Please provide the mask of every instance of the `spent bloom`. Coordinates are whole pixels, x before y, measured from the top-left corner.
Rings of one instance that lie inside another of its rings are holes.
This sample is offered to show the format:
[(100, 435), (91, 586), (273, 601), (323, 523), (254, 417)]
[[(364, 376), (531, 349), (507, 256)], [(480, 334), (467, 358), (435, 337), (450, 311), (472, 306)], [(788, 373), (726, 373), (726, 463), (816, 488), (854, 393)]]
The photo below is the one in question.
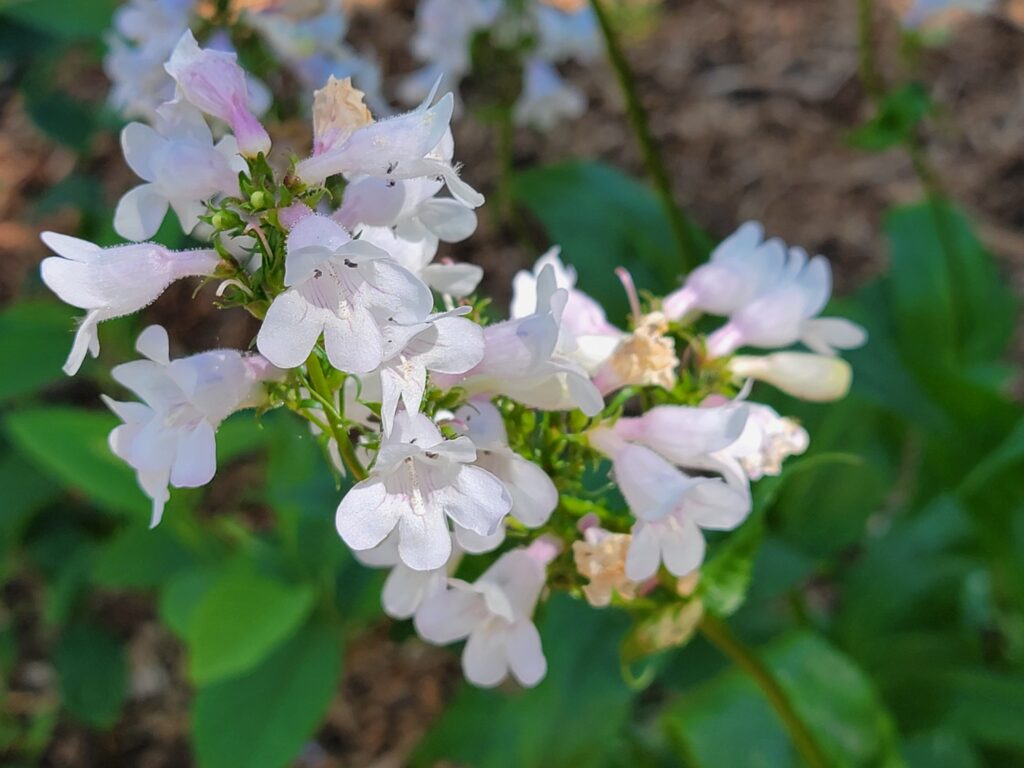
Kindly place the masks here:
[(150, 326), (137, 337), (136, 350), (146, 358), (113, 367), (112, 376), (117, 382), (139, 396), (143, 402), (119, 402), (104, 396), (104, 403), (125, 422), (110, 433), (111, 451), (136, 470), (140, 487), (153, 500), (151, 527), (159, 524), (168, 495), (167, 486), (196, 487), (204, 485), (212, 479), (216, 469), (215, 432), (222, 421), (237, 410), (258, 405), (265, 395), (260, 383), (280, 373), (258, 356), (244, 355), (234, 350), (215, 350), (171, 361), (167, 333), (161, 326)]
[(43, 232), (42, 241), (59, 256), (45, 258), (40, 266), (43, 282), (66, 303), (88, 311), (78, 328), (64, 371), (73, 376), (80, 367), (88, 351), (96, 358), (100, 349), (97, 327), (100, 322), (136, 312), (155, 301), (172, 282), (185, 277), (210, 275), (221, 261), (216, 252), (211, 250), (172, 251), (154, 243), (139, 243), (103, 248), (84, 240), (51, 232)]

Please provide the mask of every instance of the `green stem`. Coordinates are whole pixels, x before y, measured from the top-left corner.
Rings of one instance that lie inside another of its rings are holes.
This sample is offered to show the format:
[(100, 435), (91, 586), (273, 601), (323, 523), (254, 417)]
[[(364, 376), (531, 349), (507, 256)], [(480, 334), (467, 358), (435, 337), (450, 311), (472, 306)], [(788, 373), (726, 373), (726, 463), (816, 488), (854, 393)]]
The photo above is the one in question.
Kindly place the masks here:
[(806, 725), (796, 712), (787, 695), (771, 671), (757, 656), (754, 652), (738, 639), (721, 619), (705, 613), (698, 627), (707, 640), (751, 677), (761, 689), (769, 703), (782, 721), (795, 747), (810, 768), (828, 768), (829, 761)]
[[(367, 477), (367, 473), (356, 455), (355, 450), (348, 433), (337, 417), (333, 409), (325, 407), (324, 412), (327, 418), (331, 433), (337, 445), (339, 454), (355, 481), (361, 481)], [(315, 393), (327, 403), (333, 401), (333, 395), (318, 358), (315, 348), (306, 361), (306, 366), (311, 386)]]
[(687, 222), (674, 200), (672, 189), (664, 161), (650, 130), (647, 115), (639, 98), (632, 73), (602, 0), (590, 0), (603, 36), (609, 59), (616, 74), (625, 101), (628, 118), (642, 154), (645, 166), (654, 184), (659, 200), (672, 229), (683, 268), (689, 272), (701, 262), (700, 252)]

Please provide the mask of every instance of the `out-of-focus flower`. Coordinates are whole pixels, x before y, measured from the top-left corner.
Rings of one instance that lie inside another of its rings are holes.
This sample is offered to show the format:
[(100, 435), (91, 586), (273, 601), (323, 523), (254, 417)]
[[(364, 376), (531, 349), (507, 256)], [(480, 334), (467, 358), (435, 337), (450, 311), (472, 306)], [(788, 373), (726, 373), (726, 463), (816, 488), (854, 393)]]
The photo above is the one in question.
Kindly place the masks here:
[(87, 241), (51, 232), (43, 232), (42, 241), (59, 256), (45, 258), (41, 265), (41, 275), (44, 283), (66, 303), (88, 311), (78, 329), (64, 371), (73, 376), (81, 366), (87, 351), (96, 357), (100, 349), (97, 327), (100, 322), (136, 312), (156, 300), (172, 282), (185, 277), (212, 274), (221, 259), (214, 250), (171, 251), (155, 243), (140, 243), (104, 248)]
[(257, 345), (263, 355), (282, 368), (295, 368), (305, 360), (322, 332), (328, 358), (334, 367), (351, 373), (367, 373), (377, 368), (390, 353), (382, 328), (387, 323), (411, 324), (425, 320), (433, 304), (429, 289), (413, 275), (391, 259), (386, 252), (368, 243), (352, 239), (345, 229), (327, 217), (314, 215), (300, 220), (288, 235), (285, 279), (286, 291), (274, 298), (257, 336)]
[(370, 477), (356, 484), (343, 498), (337, 510), (336, 526), (343, 540), (356, 551), (374, 548), (397, 527), (399, 555), (404, 563), (415, 570), (432, 570), (442, 567), (449, 559), (452, 548), (447, 519), (480, 535), (493, 534), (511, 506), (511, 499), (499, 480), (485, 470), (472, 464), (476, 457), (475, 447), (467, 436), (446, 441), (427, 416), (402, 411), (397, 415), (393, 430), (383, 441)]
[(190, 30), (181, 37), (165, 67), (177, 84), (178, 89), (185, 99), (204, 112), (229, 124), (237, 142), (240, 153), (245, 156), (255, 156), (260, 153), (268, 153), (271, 146), (270, 137), (250, 109), (246, 78), (233, 53), (200, 48)]
[(276, 377), (280, 373), (259, 356), (246, 356), (234, 350), (216, 350), (170, 361), (167, 333), (161, 326), (151, 326), (140, 334), (135, 347), (146, 359), (118, 365), (111, 372), (115, 380), (138, 395), (144, 403), (114, 401), (104, 396), (104, 403), (125, 422), (110, 433), (111, 451), (136, 471), (140, 486), (153, 501), (151, 528), (160, 522), (164, 506), (169, 497), (168, 487), (199, 487), (209, 482), (216, 472), (215, 433), (220, 423), (236, 410), (257, 405), (265, 397), (260, 382)]
[(174, 209), (184, 232), (189, 233), (194, 229), (205, 209), (204, 202), (220, 194), (238, 194), (238, 172), (245, 170), (245, 162), (239, 155), (234, 136), (227, 135), (215, 144), (208, 126), (200, 113), (186, 102), (168, 102), (157, 109), (156, 129), (142, 123), (132, 122), (123, 129), (121, 139), (125, 160), (135, 173), (146, 182), (130, 190), (121, 199), (114, 215), (114, 228), (121, 236), (136, 241), (146, 240), (157, 232), (169, 206)]
[(524, 81), (523, 90), (513, 107), (513, 115), (516, 123), (531, 126), (543, 132), (551, 131), (556, 125), (565, 120), (578, 118), (585, 112), (587, 101), (581, 91), (564, 80), (552, 64), (537, 58), (531, 58), (524, 64)]
[(546, 580), (546, 566), (558, 551), (544, 538), (536, 540), (528, 549), (518, 549), (505, 553), (473, 584), (455, 579), (450, 580), (451, 588), (428, 598), (415, 616), (416, 631), (427, 641), (443, 645), (468, 637), (462, 658), (463, 671), (468, 681), (480, 687), (494, 687), (511, 675), (524, 687), (533, 687), (543, 679), (547, 669), (540, 636), (531, 618)]

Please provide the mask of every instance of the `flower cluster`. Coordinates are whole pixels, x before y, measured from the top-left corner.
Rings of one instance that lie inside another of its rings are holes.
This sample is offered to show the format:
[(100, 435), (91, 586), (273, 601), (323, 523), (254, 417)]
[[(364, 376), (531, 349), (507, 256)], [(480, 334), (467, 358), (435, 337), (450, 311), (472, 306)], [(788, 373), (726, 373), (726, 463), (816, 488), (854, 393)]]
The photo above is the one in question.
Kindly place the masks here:
[[(471, 683), (492, 687), (510, 675), (525, 687), (539, 683), (547, 668), (534, 616), (549, 589), (564, 589), (598, 606), (628, 604), (642, 596), (678, 599), (674, 578), (693, 579), (705, 556), (705, 532), (734, 530), (751, 513), (751, 481), (778, 473), (786, 457), (806, 450), (809, 436), (796, 422), (750, 400), (744, 382), (757, 378), (806, 399), (825, 400), (843, 396), (851, 373), (835, 351), (863, 343), (863, 331), (847, 321), (819, 317), (831, 291), (828, 262), (764, 237), (760, 225), (745, 224), (666, 298), (641, 301), (627, 272), (619, 270), (632, 307), (628, 329), (612, 325), (599, 303), (576, 287), (576, 273), (552, 250), (515, 278), (509, 320), (492, 322), (473, 295), (483, 271), (477, 266), (435, 260), (439, 244), (471, 236), (483, 197), (459, 176), (450, 128), (455, 97), (431, 89), (416, 110), (377, 121), (349, 80), (332, 79), (312, 98), (312, 154), (277, 172), (265, 161), (272, 140), (252, 110), (247, 78), (232, 54), (199, 46), (187, 30), (171, 50), (165, 69), (176, 85), (172, 99), (155, 107), (156, 125), (133, 123), (122, 134), (126, 161), (144, 181), (120, 201), (114, 226), (130, 243), (108, 248), (49, 232), (42, 239), (57, 254), (42, 263), (42, 279), (63, 300), (86, 311), (67, 362), (69, 375), (100, 348), (98, 327), (104, 320), (140, 311), (177, 279), (199, 276), (216, 282), (219, 305), (243, 308), (262, 321), (252, 351), (216, 350), (171, 360), (167, 333), (156, 325), (141, 332), (136, 347), (143, 359), (116, 366), (112, 377), (142, 402), (105, 400), (124, 423), (110, 434), (110, 449), (133, 468), (159, 522), (171, 487), (207, 484), (215, 474), (215, 434), (223, 419), (243, 408), (286, 408), (305, 420), (345, 482), (334, 517), (338, 534), (362, 563), (390, 569), (381, 599), (388, 615), (411, 619), (425, 641), (444, 644), (464, 639), (463, 668)], [(210, 240), (208, 248), (174, 252), (150, 241), (170, 208), (184, 230)], [(592, 469), (611, 476), (627, 508), (585, 478)], [(735, 356), (742, 347), (782, 351), (799, 342), (811, 351)], [(693, 323), (700, 314), (726, 318), (706, 336)], [(215, 144), (207, 118), (229, 125), (232, 131)], [(483, 567), (462, 568), (470, 558), (484, 558)]]
[[(384, 108), (380, 93), (380, 71), (372, 58), (358, 54), (343, 42), (348, 24), (342, 0), (314, 0), (300, 3), (283, 0), (208, 2), (201, 0), (131, 0), (115, 12), (104, 67), (113, 84), (109, 102), (123, 117), (158, 121), (157, 107), (174, 96), (175, 82), (164, 67), (182, 35), (189, 30), (202, 34), (206, 47), (230, 54), (236, 52), (233, 40), (245, 40), (258, 51), (268, 51), (300, 85), (302, 93), (308, 93), (331, 77), (352, 77), (380, 110)], [(248, 75), (250, 109), (260, 115), (271, 106), (272, 94), (268, 86), (254, 76)]]
[[(439, 78), (444, 89), (457, 93), (460, 82), (474, 70), (474, 51), (507, 51), (517, 67), (521, 67), (519, 93), (512, 108), (515, 123), (547, 131), (564, 119), (579, 117), (587, 107), (584, 94), (560, 75), (556, 65), (571, 60), (586, 64), (599, 56), (601, 44), (594, 14), (585, 2), (548, 2), (538, 0), (522, 3), (507, 3), (502, 0), (422, 0), (417, 9), (417, 29), (412, 41), (412, 54), (424, 63), (423, 68), (406, 78), (399, 89), (406, 102), (418, 102)], [(473, 47), (480, 35), (487, 35), (488, 46)]]

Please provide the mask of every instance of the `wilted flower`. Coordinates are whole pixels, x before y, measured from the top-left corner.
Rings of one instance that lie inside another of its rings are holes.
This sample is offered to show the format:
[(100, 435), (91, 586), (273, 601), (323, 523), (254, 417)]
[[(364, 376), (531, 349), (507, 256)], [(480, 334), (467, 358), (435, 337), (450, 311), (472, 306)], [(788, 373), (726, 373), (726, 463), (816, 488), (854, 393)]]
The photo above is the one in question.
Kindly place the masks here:
[(100, 322), (136, 312), (156, 300), (172, 282), (187, 276), (210, 275), (221, 261), (216, 252), (211, 250), (171, 251), (155, 243), (141, 243), (102, 248), (87, 241), (51, 232), (43, 232), (42, 241), (59, 256), (45, 258), (41, 265), (41, 275), (44, 283), (66, 303), (88, 311), (78, 329), (64, 369), (65, 373), (73, 375), (78, 371), (88, 350), (96, 358), (100, 348), (96, 327)]
[(586, 528), (583, 532), (583, 539), (573, 542), (573, 554), (577, 571), (590, 582), (582, 588), (587, 601), (595, 607), (604, 607), (610, 604), (613, 594), (627, 601), (634, 599), (639, 585), (627, 577), (625, 570), (626, 560), (632, 539), (631, 535), (610, 532), (595, 525)]
[(198, 487), (210, 482), (216, 471), (215, 432), (225, 418), (239, 409), (257, 405), (265, 396), (259, 383), (280, 373), (258, 356), (246, 356), (234, 350), (216, 350), (170, 361), (167, 332), (160, 326), (150, 326), (138, 336), (136, 348), (146, 359), (118, 365), (111, 370), (114, 380), (138, 395), (144, 403), (114, 401), (104, 396), (104, 402), (125, 422), (110, 433), (110, 450), (136, 470), (140, 486), (153, 502), (151, 526), (159, 524), (168, 495), (168, 487)]
[(476, 459), (476, 448), (467, 436), (446, 441), (427, 416), (403, 411), (397, 415), (393, 430), (383, 441), (370, 477), (356, 484), (343, 498), (337, 510), (336, 526), (343, 540), (355, 550), (365, 550), (376, 546), (397, 527), (399, 556), (406, 565), (417, 570), (432, 570), (444, 566), (452, 552), (447, 519), (482, 535), (493, 534), (511, 506), (511, 500), (498, 478), (471, 463)]

